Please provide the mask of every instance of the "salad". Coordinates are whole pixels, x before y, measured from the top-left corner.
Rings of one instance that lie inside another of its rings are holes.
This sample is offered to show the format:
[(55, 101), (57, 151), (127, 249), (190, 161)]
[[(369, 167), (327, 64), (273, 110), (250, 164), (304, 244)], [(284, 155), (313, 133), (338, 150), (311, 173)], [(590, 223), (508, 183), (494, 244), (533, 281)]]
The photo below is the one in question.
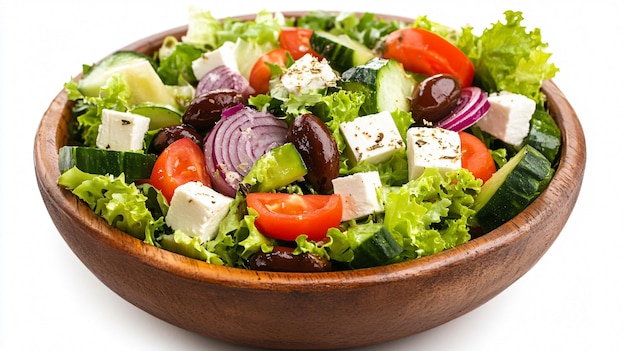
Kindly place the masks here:
[(505, 11), (505, 21), (494, 23), (477, 36), (471, 27), (453, 28), (420, 16), (410, 23), (365, 14), (312, 12), (298, 18), (262, 11), (253, 20), (215, 19), (210, 12), (191, 8), (188, 29), (182, 37), (165, 37), (160, 48), (151, 55), (121, 50), (95, 64), (83, 66), (83, 75), (64, 84), (69, 99), (73, 101), (72, 141), (59, 150), (60, 184), (76, 195), (114, 227), (159, 248), (218, 265), (257, 270), (311, 272), (365, 268), (416, 259), (455, 247), (494, 229), (518, 214), (546, 188), (557, 166), (562, 135), (547, 110), (541, 84), (558, 73), (538, 29), (527, 31), (521, 12)]

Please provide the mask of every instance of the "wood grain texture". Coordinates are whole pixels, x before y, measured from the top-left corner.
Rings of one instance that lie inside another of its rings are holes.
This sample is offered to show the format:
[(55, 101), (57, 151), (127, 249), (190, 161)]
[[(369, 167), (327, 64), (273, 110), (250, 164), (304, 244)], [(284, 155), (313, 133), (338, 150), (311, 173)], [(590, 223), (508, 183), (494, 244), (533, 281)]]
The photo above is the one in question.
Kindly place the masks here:
[[(58, 186), (58, 149), (68, 142), (68, 124), (71, 106), (63, 90), (56, 96), (42, 118), (34, 143), (34, 160), (36, 175), (42, 198), (60, 234), (79, 259), (107, 286), (132, 304), (169, 323), (206, 336), (242, 345), (280, 349), (316, 349), (345, 348), (381, 343), (417, 333), (435, 327), (471, 311), (491, 299), (531, 269), (558, 237), (577, 200), (586, 164), (585, 137), (576, 113), (553, 81), (546, 81), (543, 87), (550, 110), (562, 131), (563, 143), (559, 166), (550, 184), (543, 194), (518, 216), (491, 232), (465, 244), (438, 254), (409, 262), (361, 270), (310, 274), (257, 272), (212, 265), (153, 247), (111, 227), (71, 193)], [(166, 35), (182, 36), (186, 28), (180, 27), (141, 40), (122, 49), (150, 53), (159, 48)], [(286, 13), (292, 17), (302, 13)]]

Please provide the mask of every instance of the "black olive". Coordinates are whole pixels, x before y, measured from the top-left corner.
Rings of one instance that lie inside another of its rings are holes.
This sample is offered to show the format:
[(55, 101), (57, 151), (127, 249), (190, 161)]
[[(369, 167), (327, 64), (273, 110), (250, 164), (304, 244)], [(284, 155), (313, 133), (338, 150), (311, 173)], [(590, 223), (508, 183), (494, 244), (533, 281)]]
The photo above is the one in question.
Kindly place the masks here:
[(331, 262), (326, 259), (311, 253), (305, 253), (294, 255), (292, 248), (279, 246), (275, 246), (272, 252), (266, 253), (261, 251), (253, 255), (250, 260), (250, 268), (254, 270), (282, 272), (320, 272), (332, 270)]
[(202, 150), (202, 137), (194, 128), (188, 125), (183, 124), (181, 125), (176, 125), (162, 128), (153, 138), (148, 151), (151, 153), (158, 154), (162, 153), (165, 148), (177, 140), (183, 138), (188, 138), (195, 142)]
[(242, 94), (232, 89), (218, 89), (200, 95), (194, 98), (191, 102), (183, 115), (183, 123), (190, 125), (200, 132), (203, 133), (209, 130), (220, 120), (222, 111), (227, 108), (246, 103)]
[(287, 135), (287, 141), (293, 143), (296, 148), (299, 152), (308, 170), (305, 179), (311, 183), (313, 188), (319, 193), (326, 194), (332, 192), (332, 180), (339, 176), (340, 161), (337, 145), (328, 128), (322, 120), (314, 115), (310, 114), (305, 114), (296, 118), (290, 126)]
[(430, 126), (449, 115), (456, 106), (461, 95), (461, 86), (459, 81), (456, 77), (446, 74), (438, 74), (429, 77), (419, 83), (414, 92), (411, 102), (411, 109), (413, 118), (418, 126)]

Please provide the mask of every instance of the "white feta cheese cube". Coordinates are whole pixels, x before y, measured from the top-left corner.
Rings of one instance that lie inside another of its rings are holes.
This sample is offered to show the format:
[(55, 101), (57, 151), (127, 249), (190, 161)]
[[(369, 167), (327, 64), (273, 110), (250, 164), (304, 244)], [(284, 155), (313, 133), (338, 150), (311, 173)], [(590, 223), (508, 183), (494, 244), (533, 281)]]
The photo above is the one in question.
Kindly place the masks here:
[(426, 168), (438, 168), (442, 174), (449, 171), (462, 168), (461, 160), (462, 156), (460, 138), (457, 132), (440, 128), (422, 127), (413, 127), (408, 129), (407, 134), (407, 153), (409, 173), (409, 179), (412, 180), (420, 177)]
[(237, 72), (239, 72), (238, 65), (234, 55), (235, 43), (228, 41), (216, 50), (205, 53), (200, 57), (192, 62), (192, 69), (195, 76), (199, 81), (205, 74), (218, 67), (224, 65)]
[(326, 88), (336, 86), (336, 82), (339, 78), (324, 58), (320, 61), (308, 53), (292, 64), (283, 74), (280, 79), (281, 83), (290, 94), (299, 95)]
[(493, 93), (489, 95), (488, 100), (490, 104), (490, 110), (475, 124), (482, 130), (490, 134), (506, 143), (517, 147), (521, 145), (528, 134), (530, 127), (530, 121), (537, 105), (533, 100), (523, 95), (504, 91), (497, 93)]
[(342, 221), (360, 218), (372, 214), (384, 211), (382, 200), (382, 186), (379, 174), (375, 171), (370, 171), (336, 178), (332, 180), (334, 193), (340, 195), (342, 200)]
[(350, 152), (350, 161), (354, 164), (364, 161), (375, 164), (388, 160), (393, 154), (399, 150), (404, 149), (405, 145), (390, 112), (383, 111), (378, 113), (360, 117), (350, 122), (345, 122), (340, 124), (340, 128)]
[(143, 148), (143, 142), (145, 134), (149, 129), (150, 122), (150, 118), (136, 114), (107, 109), (103, 109), (102, 114), (102, 122), (99, 127), (96, 142), (97, 147), (103, 149), (119, 151), (135, 151)]
[(220, 221), (227, 215), (230, 206), (234, 199), (221, 194), (199, 182), (195, 182), (186, 183), (177, 187), (173, 194), (168, 212), (165, 219), (166, 224), (175, 230), (179, 230), (192, 237), (199, 237), (202, 242), (213, 239), (217, 234)]

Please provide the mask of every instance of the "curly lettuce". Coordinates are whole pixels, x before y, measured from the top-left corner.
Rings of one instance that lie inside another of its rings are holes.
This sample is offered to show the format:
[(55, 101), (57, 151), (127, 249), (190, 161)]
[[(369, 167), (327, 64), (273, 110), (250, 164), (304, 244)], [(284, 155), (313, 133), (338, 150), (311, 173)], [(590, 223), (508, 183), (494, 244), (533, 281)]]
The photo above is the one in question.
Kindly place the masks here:
[(239, 39), (246, 40), (252, 40), (261, 45), (268, 44), (276, 46), (278, 41), (278, 37), (282, 27), (291, 23), (284, 18), (280, 12), (274, 15), (267, 11), (260, 11), (254, 20), (250, 21), (244, 21), (233, 18), (227, 18), (222, 21), (213, 17), (210, 11), (205, 11), (195, 7), (190, 7), (188, 29), (181, 42), (206, 50), (215, 50), (228, 41), (235, 42)]
[(464, 28), (457, 44), (461, 50), (465, 52), (474, 65), (476, 70), (474, 84), (489, 92), (507, 91), (522, 94), (534, 100), (539, 104), (543, 103), (545, 98), (540, 90), (543, 81), (554, 77), (559, 69), (549, 61), (551, 54), (546, 51), (548, 44), (542, 41), (541, 32), (537, 28), (529, 31), (521, 24), (523, 17), (521, 12), (505, 11), (506, 23), (498, 22), (483, 31), (480, 36), (473, 36), (471, 27)]
[(441, 174), (437, 168), (428, 168), (420, 177), (401, 186), (387, 187), (384, 196), (385, 209), (384, 213), (358, 221), (354, 220), (342, 223), (341, 228), (330, 228), (327, 234), (329, 240), (321, 243), (309, 242), (305, 236), (297, 237), (295, 253), (309, 252), (331, 260), (342, 266), (350, 267), (352, 262), (360, 261), (358, 248), (365, 238), (385, 227), (393, 238), (402, 248), (402, 252), (388, 263), (405, 261), (434, 254), (462, 244), (470, 240), (470, 219), (475, 212), (472, 208), (477, 194), (479, 193), (482, 181), (475, 178), (469, 171), (462, 169)]
[(469, 218), (476, 212), (471, 208), (483, 182), (475, 179), (471, 173), (464, 169), (448, 172), (444, 176), (436, 168), (428, 168), (419, 178), (412, 180), (400, 187), (391, 188), (385, 197), (385, 214), (383, 223), (393, 236), (402, 240), (401, 244), (404, 249), (398, 260), (407, 260), (431, 255), (467, 242), (470, 238), (469, 229)]
[[(117, 177), (110, 175), (100, 175), (90, 174), (73, 167), (62, 174), (58, 180), (58, 184), (64, 186), (83, 201), (96, 213), (102, 217), (112, 226), (150, 244), (155, 245), (155, 237), (157, 232), (164, 228), (164, 217), (154, 218), (152, 213), (148, 208), (148, 197), (144, 191), (149, 191), (150, 186), (137, 187), (134, 183), (127, 184), (123, 174)], [(166, 213), (168, 208), (160, 207), (161, 212)], [(162, 199), (158, 203), (162, 206), (167, 203)], [(160, 196), (160, 192), (154, 192)]]
[(161, 47), (155, 54), (159, 64), (157, 72), (162, 81), (167, 85), (186, 85), (188, 84), (197, 85), (198, 81), (194, 74), (192, 67), (192, 62), (200, 57), (204, 52), (203, 50), (194, 46), (180, 42), (174, 36), (169, 36), (165, 38)]
[(99, 95), (94, 97), (89, 96), (85, 96), (79, 91), (77, 82), (73, 80), (65, 83), (64, 87), (70, 100), (78, 102), (73, 108), (73, 112), (77, 117), (77, 135), (83, 142), (84, 146), (96, 147), (96, 140), (98, 133), (98, 129), (102, 122), (102, 109), (109, 109), (119, 111), (127, 111), (130, 106), (130, 101), (132, 94), (128, 85), (119, 75), (112, 75), (100, 89)]
[(324, 12), (314, 11), (298, 19), (298, 26), (318, 30), (328, 31), (334, 34), (344, 34), (362, 43), (367, 47), (372, 48), (386, 35), (402, 27), (406, 27), (406, 23), (396, 20), (387, 20), (379, 18), (373, 13), (363, 13), (360, 17), (355, 13), (342, 13), (338, 15), (329, 14)]

